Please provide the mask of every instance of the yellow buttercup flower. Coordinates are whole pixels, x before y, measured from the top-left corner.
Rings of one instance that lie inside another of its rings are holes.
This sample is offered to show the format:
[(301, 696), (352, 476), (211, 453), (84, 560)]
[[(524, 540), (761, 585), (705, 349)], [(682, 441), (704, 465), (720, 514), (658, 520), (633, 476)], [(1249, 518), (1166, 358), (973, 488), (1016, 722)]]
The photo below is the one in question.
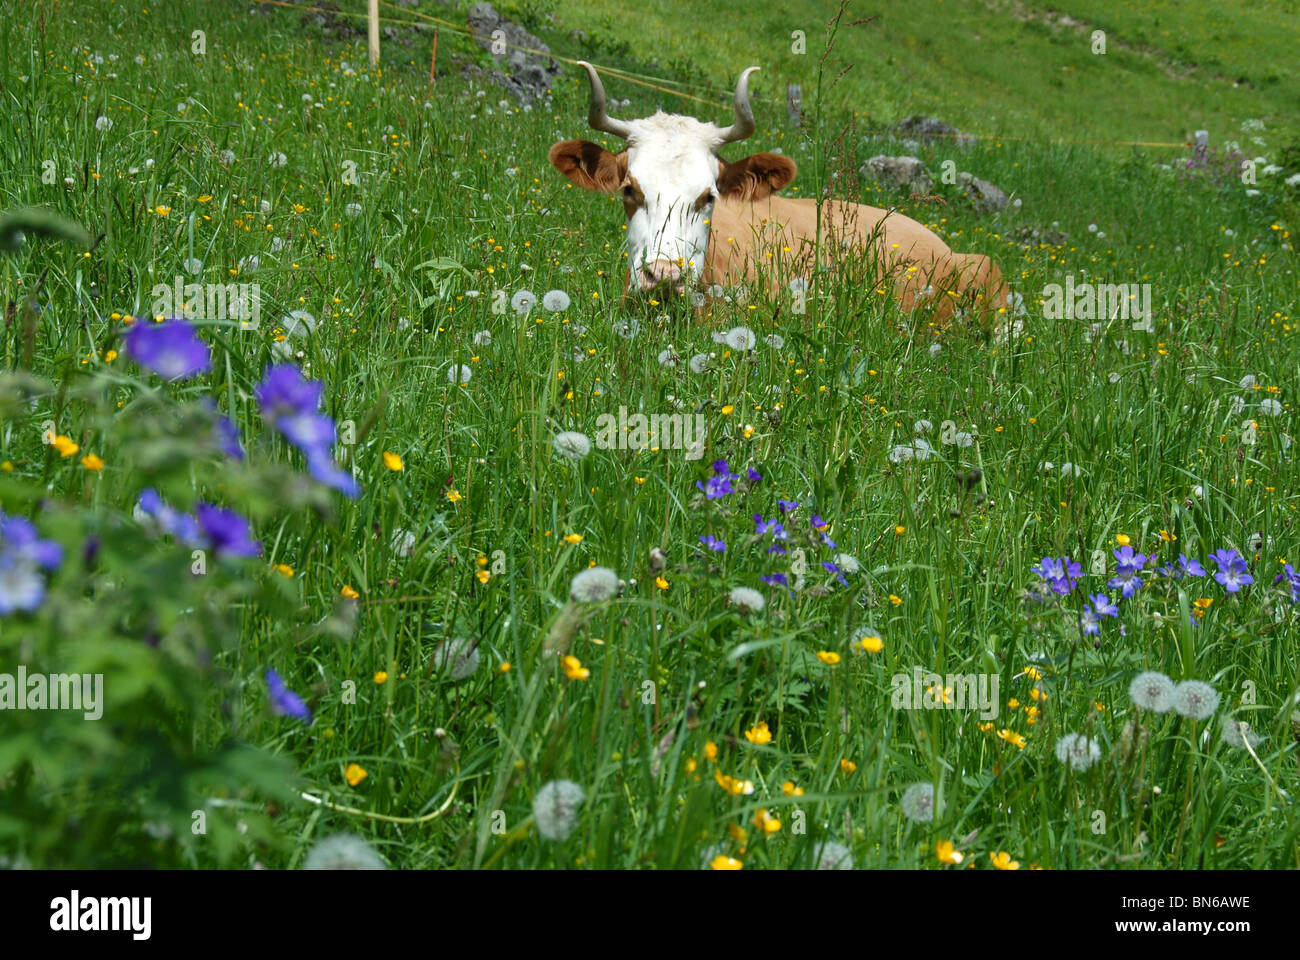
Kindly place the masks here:
[(512, 668), (512, 664), (508, 661), (503, 661), (498, 668), (499, 672), (503, 674), (508, 673)]
[(745, 737), (749, 742), (760, 745), (769, 743), (772, 739), (772, 735), (765, 721), (760, 721), (756, 726), (745, 732)]
[(374, 676), (374, 682), (377, 684), (384, 684), (388, 679), (388, 674), (384, 671), (377, 671)]
[(706, 759), (711, 762), (716, 762), (718, 751), (717, 745), (712, 741), (707, 741), (704, 748)]
[(901, 597), (893, 594), (889, 594), (889, 600), (891, 604), (896, 606), (901, 604), (903, 602)]
[(64, 459), (77, 453), (80, 449), (79, 445), (72, 441), (71, 438), (65, 435), (59, 435), (54, 438), (51, 444), (60, 454)]
[(845, 774), (850, 774), (856, 771), (857, 767), (856, 763), (843, 757), (840, 762), (841, 769)]
[(453, 488), (446, 493), (446, 498), (453, 503), (459, 502), (463, 497), (457, 490)]
[(580, 660), (576, 657), (572, 655), (567, 655), (562, 658), (562, 667), (567, 677), (572, 680), (587, 680), (590, 676), (590, 669), (583, 667)]
[(1131, 544), (1131, 538), (1125, 534), (1120, 534), (1115, 537), (1116, 542), (1121, 546)]
[(744, 864), (738, 859), (725, 855), (720, 854), (709, 863), (712, 870), (741, 870)]
[(287, 578), (291, 578), (294, 574), (293, 568), (285, 564), (275, 564), (271, 566), (274, 571)]
[(1020, 866), (1019, 862), (1011, 860), (1009, 854), (1002, 851), (995, 853), (990, 853), (990, 857), (995, 867), (1000, 870), (1018, 870)]
[(956, 850), (954, 844), (949, 841), (940, 841), (937, 845), (937, 857), (941, 862), (949, 864), (960, 864), (964, 858), (962, 853)]
[(863, 638), (860, 642), (863, 649), (869, 653), (879, 653), (883, 648), (883, 640), (877, 635), (870, 635)]
[(656, 577), (655, 584), (661, 590), (667, 590), (669, 587), (669, 582), (661, 575)]
[(835, 665), (841, 662), (841, 657), (837, 652), (823, 650), (818, 652), (816, 656), (821, 663), (829, 665)]
[(571, 545), (575, 545), (579, 543), (583, 540), (583, 535), (572, 533), (565, 536), (562, 540)]
[(475, 575), (481, 584), (487, 584), (491, 578), (491, 573), (487, 570), (481, 570), (483, 569), (477, 571)]
[(395, 472), (404, 470), (404, 464), (400, 455), (385, 450), (382, 455), (385, 466), (390, 470)]
[(345, 770), (345, 778), (349, 784), (354, 787), (368, 776), (368, 771), (354, 762), (349, 764)]
[(799, 796), (805, 792), (792, 781), (787, 781), (782, 784), (782, 791), (787, 796)]
[(758, 810), (753, 820), (754, 826), (769, 834), (779, 832), (782, 826), (780, 820), (771, 816), (766, 808)]
[(100, 471), (106, 463), (95, 454), (91, 453), (83, 457), (80, 461), (85, 468), (92, 471)]
[(748, 780), (742, 780), (722, 774), (720, 770), (715, 770), (715, 780), (719, 786), (732, 795), (749, 795), (753, 793), (755, 788), (753, 782)]
[(359, 593), (354, 588), (349, 585), (345, 584), (342, 588), (340, 592), (342, 596), (348, 599), (355, 599), (359, 598)]

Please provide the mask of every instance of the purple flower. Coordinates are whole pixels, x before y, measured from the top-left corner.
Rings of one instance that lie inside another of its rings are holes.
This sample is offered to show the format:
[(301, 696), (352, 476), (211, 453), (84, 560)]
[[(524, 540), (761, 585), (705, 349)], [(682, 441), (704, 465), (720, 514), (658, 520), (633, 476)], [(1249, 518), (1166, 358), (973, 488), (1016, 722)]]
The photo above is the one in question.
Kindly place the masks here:
[(728, 463), (725, 459), (719, 459), (714, 462), (712, 466), (715, 473), (720, 474), (727, 474), (731, 473)]
[(1147, 559), (1145, 555), (1135, 554), (1131, 546), (1125, 545), (1112, 552), (1118, 562), (1115, 578), (1111, 578), (1107, 583), (1108, 587), (1121, 590), (1123, 597), (1129, 598), (1144, 585), (1138, 574), (1143, 568)]
[(810, 524), (814, 529), (821, 530), (826, 529), (830, 525), (819, 515), (815, 513), (810, 520)]
[(311, 714), (301, 697), (287, 688), (280, 676), (272, 669), (267, 668), (265, 677), (269, 693), (270, 708), (273, 714), (290, 716), (310, 723)]
[(0, 555), (34, 566), (52, 570), (58, 567), (63, 560), (63, 548), (53, 540), (42, 540), (33, 524), (25, 518), (8, 516), (0, 512)]
[(848, 582), (837, 565), (828, 561), (823, 561), (822, 565), (828, 572), (832, 574), (845, 586), (849, 586)]
[(1285, 580), (1291, 592), (1291, 598), (1293, 603), (1300, 603), (1300, 572), (1299, 574), (1290, 563), (1284, 565), (1283, 572), (1276, 577), (1274, 581), (1276, 583), (1281, 582)]
[(725, 552), (727, 548), (725, 542), (717, 539), (711, 534), (706, 537), (702, 535), (699, 538), (700, 542), (704, 543), (708, 550), (716, 552)]
[(1238, 593), (1242, 586), (1249, 585), (1254, 582), (1253, 577), (1249, 574), (1246, 562), (1235, 550), (1220, 549), (1211, 554), (1210, 559), (1214, 561), (1219, 568), (1213, 577), (1229, 593)]
[(1092, 603), (1096, 613), (1102, 616), (1118, 617), (1119, 607), (1111, 601), (1107, 595), (1098, 593), (1091, 596)]
[(1074, 562), (1067, 557), (1056, 558), (1048, 557), (1043, 557), (1039, 566), (1031, 568), (1031, 572), (1038, 574), (1049, 586), (1053, 592), (1061, 596), (1068, 595), (1073, 589), (1082, 571), (1080, 564)]
[(758, 471), (752, 467), (747, 468), (747, 476), (751, 483), (758, 483), (762, 481), (762, 475), (758, 473)]
[(268, 368), (262, 381), (256, 389), (255, 394), (263, 416), (270, 425), (277, 427), (280, 418), (296, 414), (310, 414), (319, 409), (323, 392), (323, 383), (305, 380), (296, 366), (289, 364), (280, 364)]
[(779, 499), (777, 503), (779, 509), (782, 514), (787, 514), (798, 508), (799, 504), (798, 502)]
[(261, 556), (262, 547), (252, 536), (248, 520), (235, 511), (200, 502), (196, 507), (198, 525), (212, 548), (218, 555), (245, 556)]
[(1187, 558), (1185, 554), (1180, 553), (1178, 560), (1182, 575), (1203, 577), (1207, 575), (1206, 571), (1199, 561)]
[(1085, 635), (1097, 635), (1100, 631), (1100, 619), (1091, 606), (1085, 603), (1080, 618), (1080, 625), (1082, 630)]
[(759, 577), (761, 581), (770, 585), (788, 586), (787, 577), (780, 572)]
[(756, 525), (755, 534), (758, 535), (772, 534), (775, 538), (781, 540), (788, 539), (788, 533), (780, 522), (775, 517), (770, 520), (765, 520), (762, 515), (757, 513), (752, 516)]
[(190, 515), (181, 513), (165, 503), (157, 492), (150, 487), (141, 492), (137, 503), (138, 509), (154, 520), (162, 530), (184, 544), (193, 546), (199, 544), (200, 536), (198, 522)]
[(726, 474), (716, 474), (704, 482), (697, 481), (696, 487), (705, 493), (707, 499), (718, 499), (735, 492), (730, 480), (737, 479), (736, 475)]
[(125, 342), (126, 351), (137, 363), (170, 381), (192, 377), (211, 369), (211, 350), (189, 323), (179, 318), (158, 323), (140, 321), (127, 332)]
[(337, 490), (353, 500), (359, 497), (361, 491), (359, 485), (351, 473), (343, 470), (334, 464), (327, 451), (310, 451), (307, 456), (307, 463), (310, 474), (317, 482)]

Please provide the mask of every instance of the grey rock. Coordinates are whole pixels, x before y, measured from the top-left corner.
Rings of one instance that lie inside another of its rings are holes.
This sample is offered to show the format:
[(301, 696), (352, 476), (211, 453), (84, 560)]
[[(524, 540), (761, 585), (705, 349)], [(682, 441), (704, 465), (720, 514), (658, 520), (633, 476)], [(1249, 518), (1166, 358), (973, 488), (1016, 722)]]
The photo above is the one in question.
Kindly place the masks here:
[(496, 39), (505, 41), (505, 52), (492, 54), (502, 69), (487, 72), (487, 78), (523, 102), (549, 95), (553, 79), (561, 73), (561, 67), (544, 42), (517, 24), (504, 18), (490, 3), (480, 2), (471, 7), (467, 15), (467, 22), (474, 37), (480, 46), (491, 52), (494, 44), (494, 33), (499, 32)]
[(928, 194), (932, 190), (934, 183), (923, 162), (914, 156), (890, 156), (881, 154), (870, 158), (859, 171), (862, 176), (870, 177), (891, 188), (903, 188), (914, 193)]
[(975, 137), (937, 119), (920, 115), (910, 115), (895, 125), (895, 131), (906, 137), (925, 142), (940, 140), (963, 146), (973, 145), (976, 141)]
[(996, 213), (1005, 209), (1009, 203), (1009, 198), (1007, 194), (991, 182), (977, 178), (965, 171), (958, 174), (958, 182), (966, 191), (977, 211), (984, 213)]

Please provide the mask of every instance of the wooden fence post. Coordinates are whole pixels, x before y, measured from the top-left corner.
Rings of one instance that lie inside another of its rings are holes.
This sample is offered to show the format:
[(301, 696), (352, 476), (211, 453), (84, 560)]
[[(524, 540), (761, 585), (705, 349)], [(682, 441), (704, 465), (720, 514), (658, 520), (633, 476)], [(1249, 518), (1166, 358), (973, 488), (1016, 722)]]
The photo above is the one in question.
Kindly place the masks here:
[(368, 30), (369, 64), (372, 69), (378, 64), (380, 57), (379, 32), (379, 19), (378, 0), (368, 0)]
[(1197, 130), (1195, 133), (1195, 141), (1193, 157), (1193, 166), (1198, 167), (1205, 167), (1208, 163), (1208, 156), (1209, 134), (1207, 130)]

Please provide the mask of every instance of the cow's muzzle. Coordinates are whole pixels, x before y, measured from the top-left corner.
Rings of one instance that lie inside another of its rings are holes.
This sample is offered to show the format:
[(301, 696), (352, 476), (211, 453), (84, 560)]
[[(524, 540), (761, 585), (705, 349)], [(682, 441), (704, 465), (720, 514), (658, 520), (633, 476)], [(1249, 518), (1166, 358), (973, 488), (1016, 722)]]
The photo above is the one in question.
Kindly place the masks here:
[(639, 284), (642, 291), (647, 293), (664, 289), (682, 296), (685, 292), (685, 280), (682, 267), (678, 262), (662, 259), (646, 264), (641, 270), (639, 276)]

